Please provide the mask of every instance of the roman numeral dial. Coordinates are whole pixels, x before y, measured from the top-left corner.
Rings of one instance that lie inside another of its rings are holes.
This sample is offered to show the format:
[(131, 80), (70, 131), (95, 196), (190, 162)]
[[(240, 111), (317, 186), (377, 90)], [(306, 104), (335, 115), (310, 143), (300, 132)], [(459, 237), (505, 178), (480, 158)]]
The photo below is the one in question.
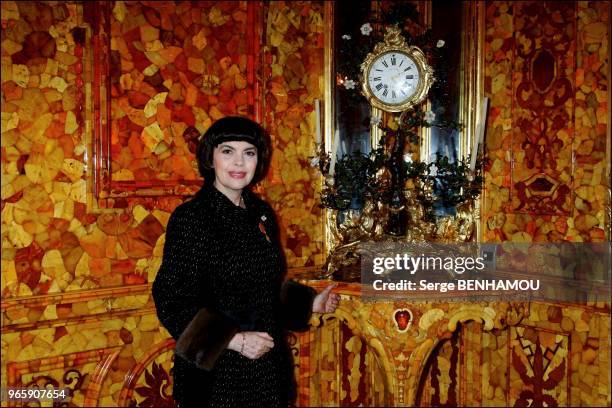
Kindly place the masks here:
[(374, 97), (378, 98), (381, 102), (391, 105), (402, 105), (414, 95), (418, 88), (420, 72), (413, 58), (409, 55), (405, 53), (397, 51), (391, 51), (379, 55), (373, 62), (370, 67), (367, 78), (367, 83)]
[(434, 73), (427, 61), (427, 57), (419, 47), (408, 44), (402, 34), (402, 30), (396, 26), (391, 26), (386, 28), (383, 41), (377, 43), (361, 64), (362, 92), (372, 106), (388, 112), (400, 112), (408, 110), (420, 103), (425, 99), (434, 80)]

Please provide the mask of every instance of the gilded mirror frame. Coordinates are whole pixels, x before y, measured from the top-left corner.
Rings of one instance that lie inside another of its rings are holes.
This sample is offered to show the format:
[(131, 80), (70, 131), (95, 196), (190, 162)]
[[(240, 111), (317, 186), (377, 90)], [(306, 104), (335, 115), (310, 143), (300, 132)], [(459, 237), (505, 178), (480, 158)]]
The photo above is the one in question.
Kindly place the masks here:
[[(335, 7), (334, 2), (324, 2), (324, 24), (328, 29), (324, 31), (324, 63), (323, 110), (324, 114), (323, 137), (324, 148), (326, 153), (330, 154), (333, 143), (333, 136), (335, 129), (334, 88), (335, 84), (334, 65), (334, 37), (335, 33), (334, 20)], [(329, 253), (334, 246), (334, 238), (332, 232), (332, 211), (326, 208), (323, 211), (324, 219), (324, 243), (323, 241), (324, 261)], [(323, 184), (323, 179), (320, 183)]]

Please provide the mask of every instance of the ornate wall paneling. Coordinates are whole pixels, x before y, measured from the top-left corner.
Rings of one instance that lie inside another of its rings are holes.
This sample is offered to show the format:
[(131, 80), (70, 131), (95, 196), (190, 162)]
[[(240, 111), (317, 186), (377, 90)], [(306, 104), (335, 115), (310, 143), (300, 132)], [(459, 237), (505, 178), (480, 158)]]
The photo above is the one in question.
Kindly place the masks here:
[[(605, 324), (606, 314), (600, 311), (586, 308), (575, 308), (562, 311), (563, 306), (557, 305), (532, 304), (529, 313), (520, 324), (503, 330), (483, 331), (481, 325), (474, 322), (465, 325), (449, 339), (439, 343), (440, 349), (432, 355), (422, 378), (420, 406), (458, 406), (493, 405), (520, 406), (532, 400), (535, 404), (553, 406), (589, 405), (606, 405), (608, 376), (603, 372), (611, 367), (608, 362), (593, 361), (600, 341), (608, 341), (606, 335), (601, 335), (601, 324)], [(599, 328), (587, 334), (585, 322), (580, 321), (587, 313), (591, 314), (589, 326)], [(584, 373), (589, 372), (588, 382), (571, 373), (576, 371)], [(580, 337), (591, 338), (586, 342), (580, 341)], [(598, 395), (592, 395), (594, 389), (599, 389)], [(575, 331), (576, 324), (580, 327), (581, 332)]]
[[(481, 333), (509, 333), (508, 328), (516, 325), (530, 312), (527, 303), (483, 302), (467, 304), (456, 302), (416, 302), (394, 301), (362, 302), (358, 285), (340, 284), (343, 302), (333, 315), (313, 317), (311, 332), (301, 335), (297, 353), (300, 373), (309, 372), (309, 381), (300, 382), (300, 405), (338, 405), (342, 406), (375, 405), (397, 406), (412, 405), (436, 405), (477, 404), (482, 393), (480, 379), (483, 372), (475, 355), (480, 355)], [(298, 378), (304, 379), (304, 375), (298, 374)], [(323, 287), (319, 282), (312, 285)], [(304, 390), (307, 385), (311, 390)], [(476, 323), (463, 324), (472, 321)]]
[(602, 406), (610, 403), (609, 309), (604, 308), (564, 304), (532, 303), (520, 324), (499, 330), (485, 331), (480, 323), (472, 322), (462, 325), (460, 331), (439, 344), (440, 349), (433, 353), (421, 378), (419, 406), (520, 406), (530, 400), (543, 404), (562, 406)]
[(174, 406), (175, 402), (172, 398), (172, 367), (174, 356), (174, 349), (175, 343), (173, 339), (169, 339), (158, 344), (150, 350), (146, 358), (140, 361), (132, 367), (125, 377), (125, 382), (118, 399), (118, 406), (150, 406), (155, 407), (162, 406), (166, 407), (170, 406)]
[(92, 290), (45, 296), (6, 300), (2, 302), (2, 347), (4, 380), (3, 386), (21, 387), (30, 384), (51, 384), (58, 388), (68, 387), (74, 390), (70, 400), (80, 406), (102, 405), (107, 406), (128, 406), (132, 400), (147, 406), (146, 400), (155, 402), (154, 407), (167, 400), (171, 392), (170, 372), (173, 342), (159, 325), (151, 299), (149, 284), (122, 288)]
[(309, 388), (310, 392), (301, 394), (300, 405), (318, 405), (323, 406), (331, 404), (338, 406), (378, 406), (391, 405), (391, 397), (385, 389), (385, 385), (387, 381), (377, 353), (367, 342), (360, 331), (355, 329), (356, 321), (352, 318), (346, 319), (343, 311), (334, 316), (318, 316), (313, 324), (316, 328), (310, 331), (311, 339), (309, 351), (311, 364), (308, 368), (309, 374), (308, 382), (302, 385)]
[(93, 138), (94, 190), (98, 198), (111, 198), (168, 195), (190, 195), (198, 189), (201, 182), (194, 159), (198, 137), (215, 120), (227, 115), (236, 114), (258, 118), (260, 114), (258, 78), (261, 23), (258, 2), (179, 3), (144, 2), (86, 3), (84, 7), (94, 29), (94, 90), (96, 113)]
[(515, 155), (515, 161), (522, 164), (513, 166), (511, 185), (513, 208), (507, 208), (512, 212), (524, 212), (542, 215), (558, 215), (567, 216), (572, 213), (573, 201), (571, 196), (572, 174), (572, 146), (574, 137), (571, 123), (575, 107), (575, 81), (573, 76), (576, 56), (576, 8), (574, 2), (538, 2), (540, 3), (514, 5), (515, 31), (513, 81), (512, 93), (515, 103), (512, 116), (513, 129), (512, 150)]
[(430, 357), (427, 365), (421, 378), (422, 383), (419, 386), (417, 398), (418, 406), (443, 406), (447, 407), (464, 406), (465, 402), (459, 395), (460, 360), (461, 356), (460, 333), (463, 334), (461, 330), (453, 333), (450, 339), (440, 342)]
[[(119, 353), (118, 347), (82, 352), (78, 352), (57, 357), (37, 359), (16, 363), (9, 363), (7, 367), (7, 386), (12, 387), (27, 388), (34, 387), (43, 389), (47, 388), (66, 391), (64, 401), (75, 406), (88, 406), (92, 403), (96, 403), (99, 399), (100, 385), (99, 380), (107, 376), (109, 367), (116, 359)], [(14, 402), (12, 406), (18, 406)]]
[(564, 406), (568, 404), (569, 383), (567, 374), (567, 367), (570, 360), (566, 358), (569, 347), (569, 336), (549, 331), (535, 329), (531, 327), (520, 326), (510, 329), (510, 353), (511, 369), (508, 376), (510, 387), (509, 401), (513, 406), (522, 405), (530, 401), (534, 404), (552, 406)]
[(156, 318), (149, 289), (161, 261), (165, 226), (171, 212), (198, 183), (193, 164), (194, 132), (184, 132), (190, 125), (200, 131), (217, 117), (238, 113), (262, 119), (264, 83), (260, 48), (266, 40), (278, 59), (269, 61), (271, 78), (280, 80), (273, 88), (277, 97), (288, 96), (267, 125), (273, 130), (283, 167), (271, 176), (269, 195), (280, 215), (289, 266), (321, 264), (321, 225), (302, 209), (307, 202), (313, 215), (320, 214), (313, 198), (311, 174), (303, 169), (314, 135), (313, 98), (321, 98), (319, 82), (322, 70), (323, 3), (276, 3), (269, 6), (281, 17), (264, 36), (262, 4), (255, 2), (194, 3), (126, 2), (72, 3), (2, 1), (2, 28), (2, 385), (6, 387), (10, 363), (12, 385), (25, 384), (38, 375), (64, 385), (64, 373), (74, 369), (83, 377), (74, 400), (84, 405), (155, 404), (168, 401), (171, 340)]
[[(599, 242), (608, 240), (610, 196), (610, 119), (609, 114), (610, 42), (610, 2), (516, 2), (488, 1), (486, 5), (486, 90), (492, 98), (486, 148), (491, 162), (486, 176), (485, 241), (590, 241)], [(482, 334), (482, 405), (519, 405), (528, 399), (550, 404), (569, 405), (610, 405), (609, 305), (532, 304), (530, 314), (519, 326), (508, 332)]]
[(312, 330), (298, 335), (294, 347), (300, 406), (371, 406), (375, 405), (396, 406), (412, 405), (425, 406), (520, 406), (530, 400), (561, 406), (604, 406), (610, 404), (610, 329), (609, 308), (566, 304), (483, 302), (469, 304), (456, 302), (422, 303), (394, 301), (364, 303), (358, 298), (359, 290), (355, 285), (341, 284), (339, 288), (343, 298), (340, 308), (332, 315), (312, 317)]
[[(74, 219), (79, 217), (86, 201), (86, 154), (83, 80), (86, 39), (79, 6), (66, 2), (54, 7), (45, 3), (29, 2), (25, 3), (3, 2), (2, 7), (2, 269), (2, 292), (3, 298), (62, 291), (74, 280), (74, 266), (80, 255), (77, 250), (80, 221)], [(57, 255), (64, 265), (60, 267)]]
[[(334, 315), (315, 315), (311, 321), (312, 330), (298, 335), (294, 348), (296, 375), (298, 382), (298, 406), (387, 406), (392, 405), (392, 397), (386, 390), (387, 377), (381, 366), (386, 359), (381, 360), (378, 356), (377, 351), (368, 344), (360, 330), (356, 327), (358, 323), (354, 317), (344, 311), (338, 310)], [(346, 286), (341, 293), (354, 293)]]
[(588, 241), (601, 242), (606, 240), (606, 219), (610, 209), (609, 176), (610, 151), (609, 96), (609, 2), (487, 2), (486, 31), (486, 91), (492, 98), (487, 135), (487, 149), (491, 162), (486, 179), (486, 227), (485, 240), (544, 241)]
[[(323, 216), (317, 200), (321, 186), (320, 177), (310, 165), (309, 157), (315, 154), (315, 115), (314, 100), (323, 98), (324, 42), (328, 29), (324, 23), (330, 6), (321, 1), (306, 2), (266, 2), (263, 8), (266, 22), (263, 72), (265, 117), (264, 122), (273, 139), (274, 152), (270, 171), (262, 189), (275, 211), (281, 225), (281, 236), (289, 266), (294, 267), (314, 266), (323, 264)], [(323, 111), (328, 108), (323, 103)]]
[(519, 325), (502, 332), (482, 333), (480, 348), (482, 363), (482, 405), (494, 405), (519, 406), (529, 400), (542, 404), (565, 406), (602, 406), (610, 404), (610, 361), (609, 357), (610, 329), (609, 309), (564, 304), (532, 303), (528, 314)]

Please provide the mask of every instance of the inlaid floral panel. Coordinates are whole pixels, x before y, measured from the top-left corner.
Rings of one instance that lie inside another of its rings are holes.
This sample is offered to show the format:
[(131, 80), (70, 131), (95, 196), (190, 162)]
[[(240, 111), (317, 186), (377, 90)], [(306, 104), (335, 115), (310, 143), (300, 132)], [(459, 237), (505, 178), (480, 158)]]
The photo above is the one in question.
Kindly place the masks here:
[(483, 240), (527, 242), (589, 241), (600, 242), (605, 240), (606, 207), (609, 203), (606, 167), (611, 157), (606, 157), (607, 128), (609, 119), (608, 82), (609, 2), (515, 2), (489, 1), (486, 8), (485, 61), (485, 92), (491, 99), (486, 142), (487, 154), (491, 160), (486, 172), (483, 219), (485, 224)]
[(539, 303), (531, 303), (529, 315), (518, 326), (503, 332), (482, 333), (480, 345), (482, 354), (482, 404), (489, 406), (495, 405), (520, 406), (530, 399), (541, 404), (564, 406), (604, 406), (610, 404), (610, 332), (609, 305), (603, 309), (574, 305), (555, 305)]
[(524, 406), (528, 404), (552, 406), (567, 406), (568, 388), (567, 368), (569, 362), (567, 358), (568, 352), (569, 339), (567, 335), (559, 334), (529, 327), (520, 326), (510, 329), (510, 365), (511, 369), (509, 373), (510, 393), (508, 400), (512, 406)]
[(162, 381), (170, 372), (173, 342), (165, 330), (161, 329), (153, 311), (149, 309), (148, 313), (133, 312), (128, 316), (114, 315), (107, 312), (96, 318), (85, 316), (79, 319), (55, 319), (53, 327), (29, 329), (19, 325), (3, 326), (2, 341), (2, 386), (22, 387), (35, 384), (42, 385), (47, 384), (56, 388), (69, 388), (74, 390), (68, 399), (77, 406), (117, 406), (121, 401), (126, 402), (133, 399), (142, 404), (148, 396), (159, 402), (171, 395), (171, 390)]
[(35, 359), (25, 362), (8, 364), (9, 379), (7, 383), (9, 387), (63, 390), (62, 401), (68, 406), (85, 406), (87, 393), (92, 385), (92, 376), (103, 362), (112, 357), (112, 350), (101, 350), (97, 352), (85, 352), (69, 354), (59, 358), (43, 359)]
[(110, 388), (115, 390), (120, 389), (119, 398), (114, 393), (113, 398), (118, 401), (120, 406), (163, 407), (172, 407), (176, 404), (172, 397), (173, 378), (172, 374), (174, 358), (174, 347), (175, 343), (172, 339), (168, 339), (167, 341), (154, 345), (140, 361), (130, 369), (126, 376), (126, 380), (121, 388), (116, 384), (110, 384)]
[(572, 211), (571, 189), (572, 179), (572, 151), (573, 131), (572, 126), (575, 90), (574, 77), (574, 59), (576, 55), (575, 3), (569, 2), (530, 2), (514, 5), (514, 54), (512, 95), (514, 103), (512, 110), (512, 148), (514, 164), (511, 183), (512, 194), (509, 212), (525, 212), (540, 215), (570, 215)]

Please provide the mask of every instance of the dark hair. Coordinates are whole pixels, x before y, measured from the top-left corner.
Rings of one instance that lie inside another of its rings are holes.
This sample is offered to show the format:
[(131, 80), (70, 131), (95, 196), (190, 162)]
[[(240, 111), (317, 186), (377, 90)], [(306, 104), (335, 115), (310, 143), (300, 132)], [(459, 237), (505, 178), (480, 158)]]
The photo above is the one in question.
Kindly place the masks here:
[(213, 150), (221, 143), (231, 141), (244, 141), (254, 145), (257, 149), (258, 160), (253, 179), (249, 185), (253, 185), (262, 180), (266, 176), (270, 161), (270, 139), (268, 134), (259, 124), (248, 118), (237, 116), (229, 116), (220, 119), (213, 123), (209, 128), (201, 137), (196, 151), (196, 155), (199, 171), (207, 184), (212, 184), (215, 179), (215, 174), (213, 166)]

